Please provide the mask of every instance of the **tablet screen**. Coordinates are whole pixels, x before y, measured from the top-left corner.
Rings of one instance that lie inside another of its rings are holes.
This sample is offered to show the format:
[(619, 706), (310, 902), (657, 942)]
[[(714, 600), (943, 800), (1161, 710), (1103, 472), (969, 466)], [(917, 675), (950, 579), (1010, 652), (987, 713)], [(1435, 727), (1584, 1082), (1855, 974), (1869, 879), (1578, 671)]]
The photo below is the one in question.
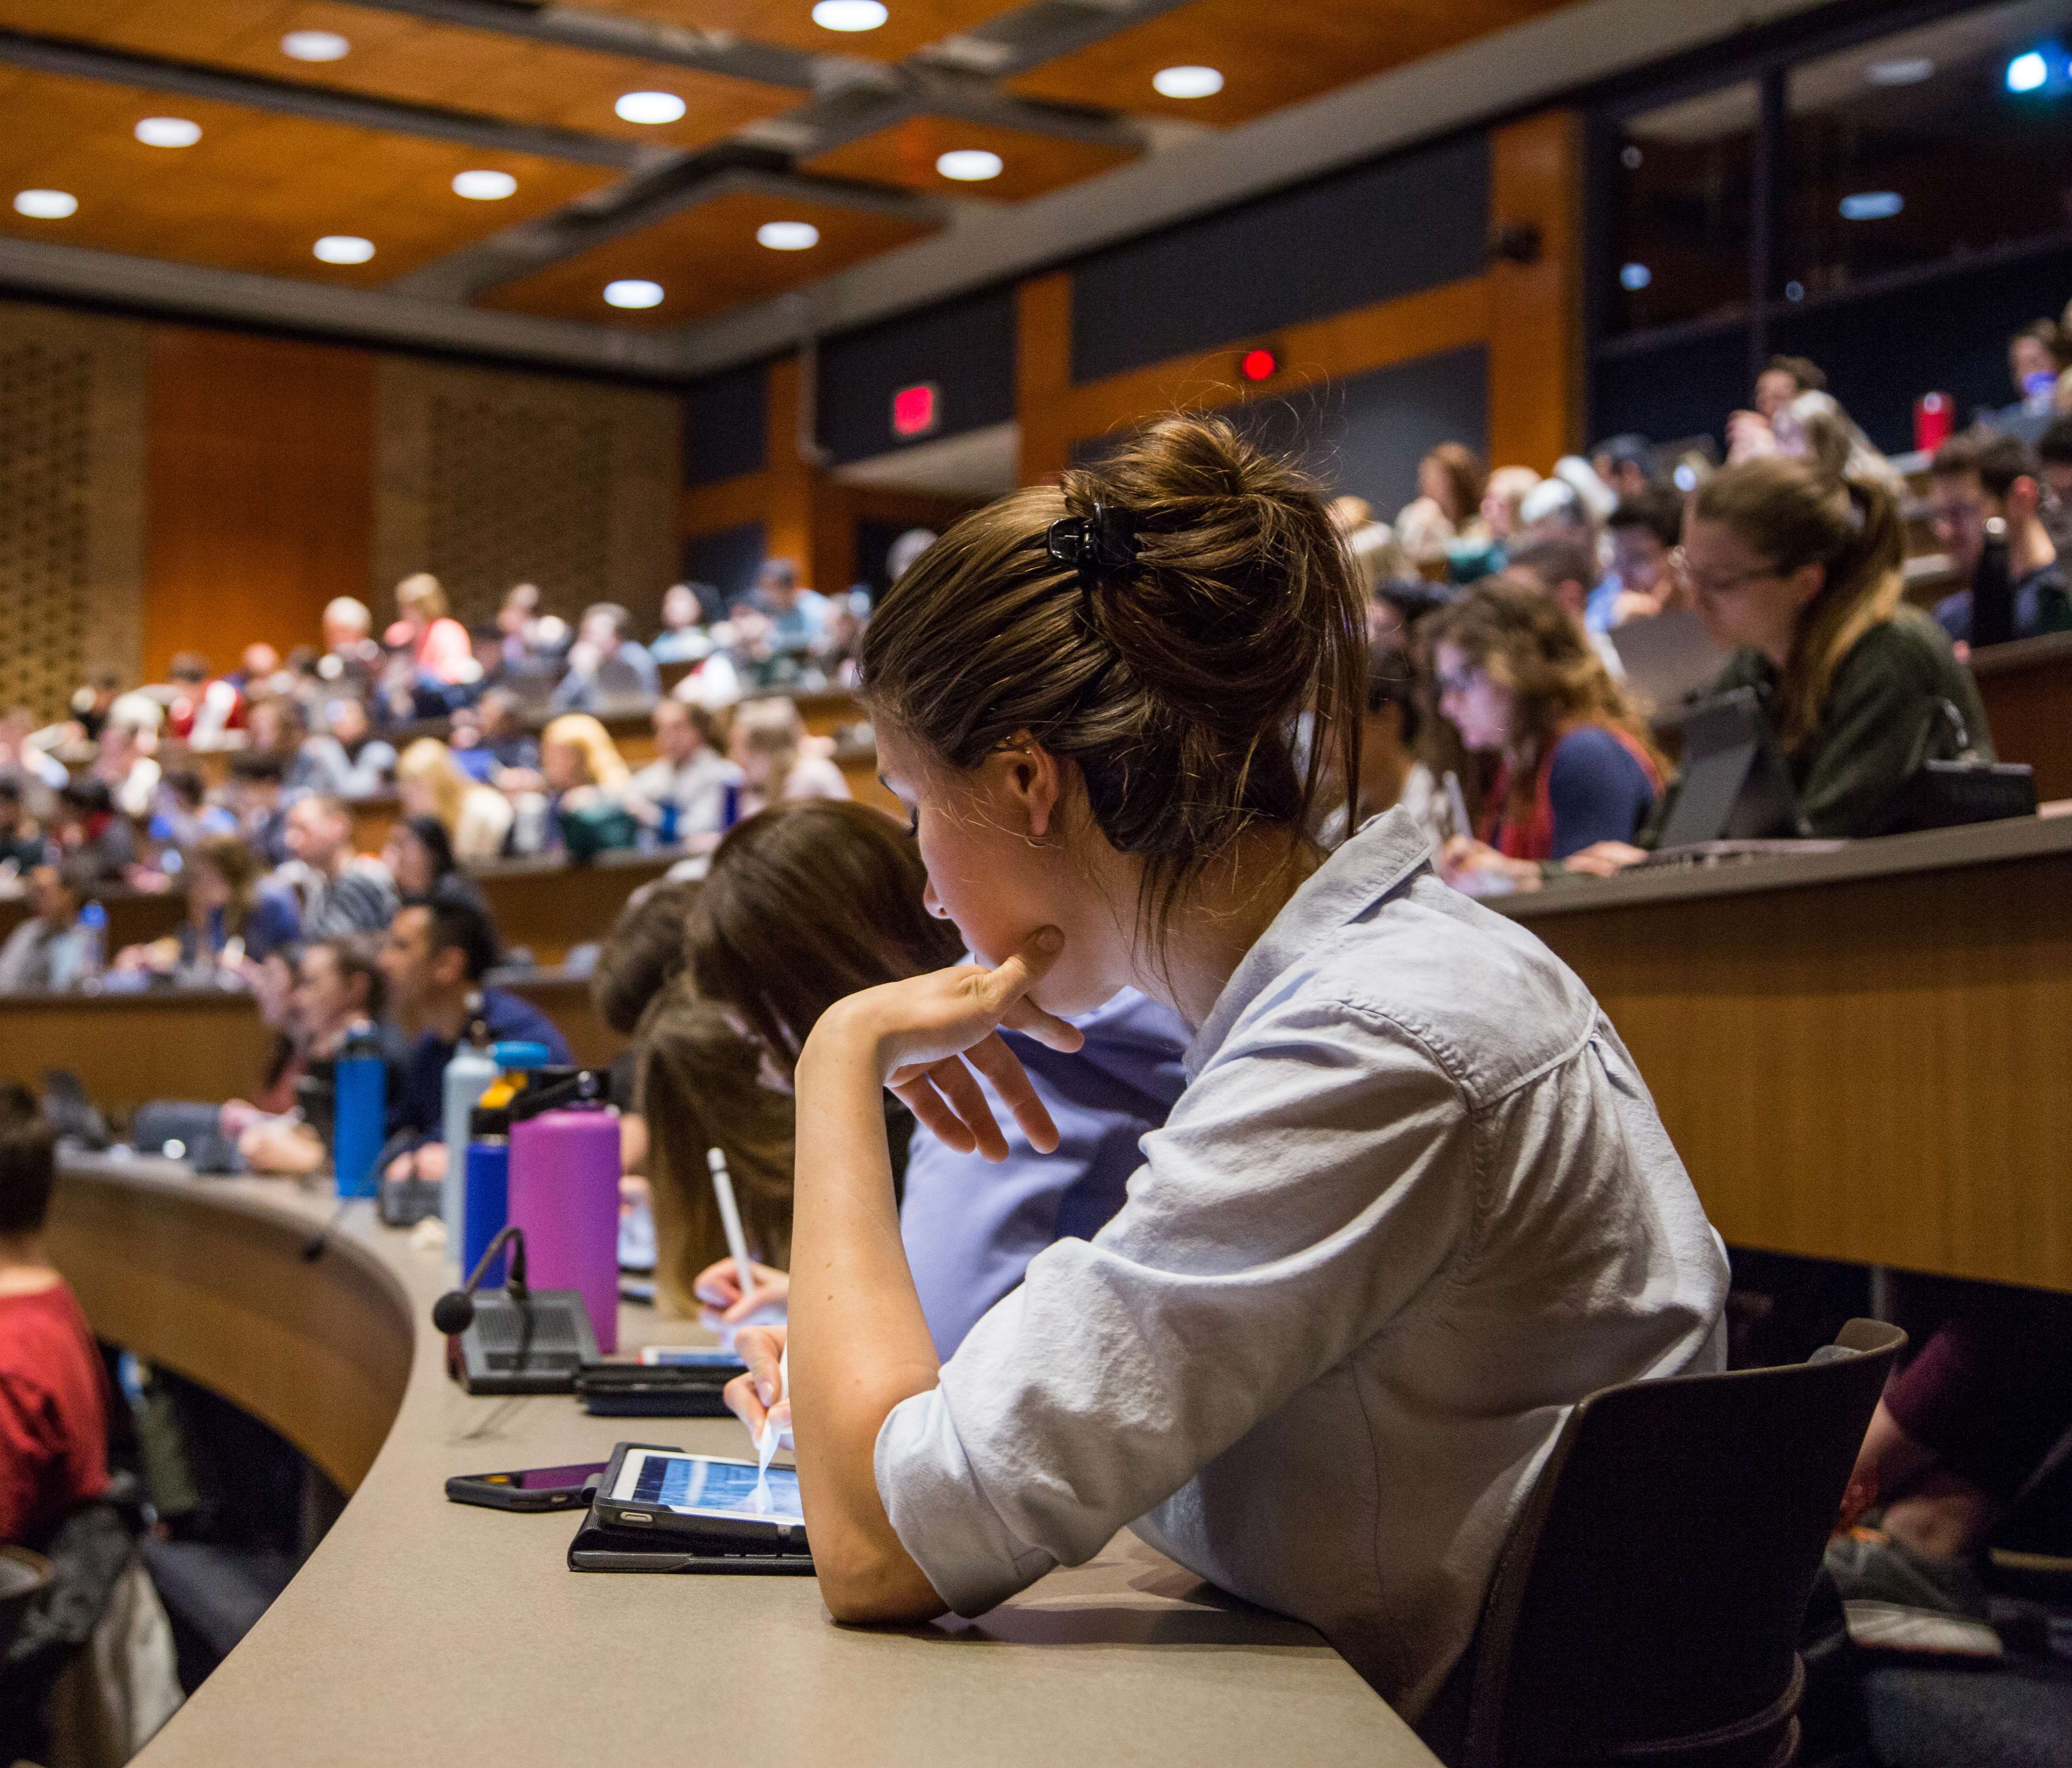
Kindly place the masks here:
[(758, 1493), (758, 1473), (754, 1465), (663, 1451), (628, 1450), (610, 1498), (619, 1502), (652, 1505), (684, 1515), (804, 1525), (797, 1474), (792, 1469), (772, 1467), (767, 1475), (767, 1501)]

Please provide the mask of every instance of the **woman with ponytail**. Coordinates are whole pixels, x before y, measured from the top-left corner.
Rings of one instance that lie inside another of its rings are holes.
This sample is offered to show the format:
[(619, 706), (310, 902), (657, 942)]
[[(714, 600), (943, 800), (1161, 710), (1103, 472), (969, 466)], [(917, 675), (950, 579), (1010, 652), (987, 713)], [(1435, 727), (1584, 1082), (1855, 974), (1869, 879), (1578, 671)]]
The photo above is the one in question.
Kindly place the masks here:
[[(1211, 417), (1159, 422), (1109, 460), (968, 516), (927, 550), (880, 602), (865, 636), (861, 670), (886, 784), (914, 816), (930, 912), (953, 922), (977, 961), (864, 989), (821, 1013), (798, 1053), (787, 1400), (779, 1400), (779, 1335), (744, 1330), (730, 1402), (753, 1429), (789, 1413), (817, 1576), (838, 1620), (886, 1622), (985, 1611), (1059, 1565), (1084, 1563), (1124, 1526), (1227, 1589), (1315, 1625), (1428, 1736), (1457, 1740), (1469, 1677), (1459, 1671), (1498, 1552), (1570, 1406), (1607, 1383), (1720, 1367), (1725, 1261), (1629, 1056), (1587, 989), (1531, 935), (1440, 882), (1416, 820), (1400, 806), (1370, 820), (1327, 856), (1311, 840), (1315, 783), (1329, 775), (1356, 803), (1366, 635), (1346, 553), (1314, 486)], [(1185, 1022), (1186, 1083), (1164, 1126), (1144, 1136), (1120, 1212), (1093, 1237), (1050, 1244), (941, 1361), (902, 1248), (879, 1092), (890, 1085), (930, 1135), (999, 1160), (1007, 1149), (980, 1077), (1040, 1149), (1058, 1133), (1001, 1030), (1071, 1052), (1083, 1015), (1133, 986)]]
[(1809, 461), (1771, 456), (1726, 468), (1708, 480), (1689, 500), (1677, 565), (1714, 639), (1736, 652), (1712, 692), (1753, 686), (1767, 696), (1768, 713), (1813, 833), (1822, 837), (1856, 837), (1881, 833), (1897, 791), (1924, 759), (1953, 759), (1967, 747), (1990, 759), (1986, 716), (1973, 680), (1934, 619), (1902, 602), (1903, 530), (1898, 504), (1883, 483), (1840, 477)]

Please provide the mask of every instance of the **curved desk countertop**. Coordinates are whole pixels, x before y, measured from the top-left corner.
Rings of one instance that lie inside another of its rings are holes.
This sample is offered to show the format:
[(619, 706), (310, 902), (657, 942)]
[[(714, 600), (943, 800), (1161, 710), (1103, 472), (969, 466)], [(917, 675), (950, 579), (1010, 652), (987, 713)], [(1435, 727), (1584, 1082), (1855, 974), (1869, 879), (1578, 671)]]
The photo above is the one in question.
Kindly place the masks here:
[[(355, 1495), (289, 1589), (140, 1757), (145, 1768), (269, 1761), (309, 1765), (486, 1761), (511, 1768), (582, 1761), (910, 1767), (916, 1759), (1006, 1764), (1270, 1759), (1381, 1768), (1433, 1762), (1396, 1715), (1308, 1627), (1228, 1603), (1126, 1535), (1085, 1568), (1054, 1573), (984, 1619), (888, 1631), (837, 1627), (811, 1579), (570, 1574), (564, 1562), (575, 1515), (520, 1515), (446, 1502), (442, 1482), (452, 1474), (599, 1460), (623, 1437), (738, 1455), (744, 1435), (730, 1421), (591, 1418), (569, 1397), (471, 1398), (447, 1379), (429, 1305), (446, 1285), (442, 1260), (350, 1205), (314, 1262), (302, 1252), (333, 1214), (327, 1195), (281, 1181), (196, 1178), (179, 1166), (150, 1158), (74, 1155), (64, 1160), (51, 1224), (52, 1246), (98, 1332), (208, 1385), (277, 1428)], [(628, 1343), (696, 1338), (695, 1328), (629, 1308), (621, 1333)]]

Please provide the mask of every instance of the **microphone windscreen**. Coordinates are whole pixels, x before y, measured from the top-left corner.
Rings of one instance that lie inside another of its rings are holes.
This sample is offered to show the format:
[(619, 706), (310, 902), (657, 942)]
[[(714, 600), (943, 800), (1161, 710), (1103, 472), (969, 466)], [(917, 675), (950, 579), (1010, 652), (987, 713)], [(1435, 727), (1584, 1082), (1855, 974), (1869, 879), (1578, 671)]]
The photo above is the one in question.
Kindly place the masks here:
[(452, 1336), (463, 1333), (473, 1322), (475, 1310), (472, 1297), (462, 1290), (451, 1290), (441, 1296), (434, 1304), (431, 1316), (433, 1323), (440, 1332)]

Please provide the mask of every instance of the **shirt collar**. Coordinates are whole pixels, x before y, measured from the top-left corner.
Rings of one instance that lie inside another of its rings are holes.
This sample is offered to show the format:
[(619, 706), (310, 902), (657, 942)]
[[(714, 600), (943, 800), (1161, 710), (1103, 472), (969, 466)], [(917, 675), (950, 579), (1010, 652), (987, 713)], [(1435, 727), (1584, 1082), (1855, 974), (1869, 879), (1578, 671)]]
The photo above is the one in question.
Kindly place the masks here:
[(1400, 805), (1370, 820), (1345, 842), (1299, 887), (1239, 964), (1184, 1053), (1183, 1062), (1190, 1081), (1220, 1047), (1242, 1014), (1276, 979), (1326, 942), (1336, 930), (1358, 920), (1382, 899), (1398, 891), (1429, 865), (1430, 844), (1415, 817)]

